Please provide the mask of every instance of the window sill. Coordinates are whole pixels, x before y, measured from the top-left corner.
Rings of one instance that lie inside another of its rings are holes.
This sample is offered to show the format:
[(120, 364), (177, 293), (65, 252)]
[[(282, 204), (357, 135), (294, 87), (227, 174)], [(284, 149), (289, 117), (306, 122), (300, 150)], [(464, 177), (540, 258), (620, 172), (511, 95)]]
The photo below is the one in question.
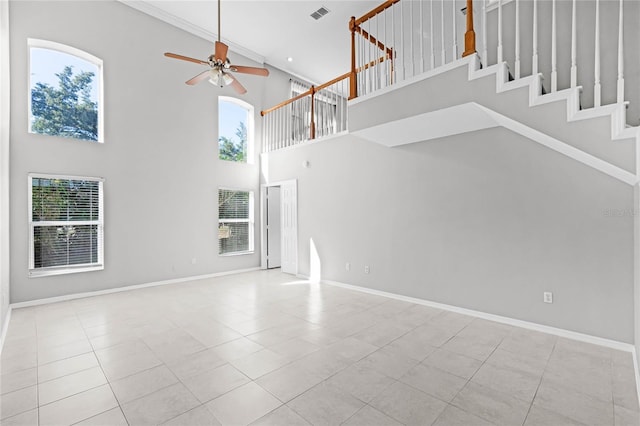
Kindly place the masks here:
[(255, 253), (254, 249), (249, 251), (235, 252), (220, 254), (217, 256), (222, 257), (228, 257), (237, 256), (250, 255)]
[(104, 265), (93, 265), (91, 266), (80, 267), (74, 268), (46, 268), (30, 269), (28, 273), (29, 278), (37, 278), (41, 277), (59, 275), (77, 273), (104, 270)]

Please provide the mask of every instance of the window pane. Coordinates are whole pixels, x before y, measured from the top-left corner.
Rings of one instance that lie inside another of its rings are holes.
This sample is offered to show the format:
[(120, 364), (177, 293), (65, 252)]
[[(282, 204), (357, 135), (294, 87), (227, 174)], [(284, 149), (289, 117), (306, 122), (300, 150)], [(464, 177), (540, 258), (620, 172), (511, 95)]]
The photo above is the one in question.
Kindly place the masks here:
[(218, 231), (219, 254), (239, 252), (244, 252), (252, 250), (252, 237), (253, 227), (251, 221), (252, 198), (250, 191), (237, 191), (220, 189), (218, 193), (219, 218)]
[(39, 268), (74, 265), (98, 263), (98, 225), (87, 225), (71, 226), (36, 226), (34, 229), (34, 267)]
[(31, 132), (50, 135), (94, 141), (98, 141), (98, 112), (100, 68), (95, 64), (72, 55), (55, 50), (35, 47), (30, 47), (30, 68), (31, 111), (30, 126)]
[(99, 181), (70, 180), (33, 177), (32, 180), (32, 218), (33, 222), (48, 221), (97, 221), (99, 217)]
[(222, 221), (219, 226), (219, 254), (248, 251), (249, 249), (249, 223), (245, 222), (237, 223), (239, 222), (229, 223)]
[(247, 135), (248, 113), (247, 109), (235, 103), (221, 100), (219, 103), (219, 158), (223, 160), (247, 163)]
[(243, 191), (219, 190), (219, 198), (218, 202), (219, 210), (219, 217), (220, 221), (227, 219), (249, 219), (249, 211), (250, 207), (249, 192)]

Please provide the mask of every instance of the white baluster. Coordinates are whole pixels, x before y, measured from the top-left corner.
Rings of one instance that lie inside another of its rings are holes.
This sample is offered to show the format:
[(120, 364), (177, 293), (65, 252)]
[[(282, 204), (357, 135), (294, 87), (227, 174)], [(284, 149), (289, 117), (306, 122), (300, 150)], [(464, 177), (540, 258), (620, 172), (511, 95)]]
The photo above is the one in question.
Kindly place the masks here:
[(413, 19), (413, 6), (414, 2), (409, 0), (409, 4), (410, 10), (409, 9), (410, 31), (410, 50), (411, 72), (411, 76), (415, 75), (415, 61), (414, 42)]
[(434, 36), (434, 32), (433, 9), (433, 1), (435, 0), (430, 0), (430, 46), (431, 50), (430, 57), (430, 69), (434, 69), (435, 67), (435, 59)]
[[(374, 52), (372, 52), (373, 46), (371, 42), (371, 19), (367, 20), (368, 28), (367, 26), (368, 32), (368, 38), (367, 42), (368, 48), (368, 57), (367, 64), (370, 64), (373, 56)], [(367, 68), (368, 86), (369, 92), (373, 91), (373, 71), (371, 65)]]
[(520, 78), (521, 69), (520, 56), (520, 0), (515, 0), (515, 12), (516, 16), (515, 31), (515, 78), (518, 79)]
[(441, 65), (444, 65), (446, 61), (445, 42), (445, 32), (444, 27), (445, 23), (444, 16), (444, 0), (442, 0), (441, 3)]
[(538, 74), (538, 38), (537, 21), (538, 15), (537, 0), (533, 0), (533, 38), (532, 36), (533, 43), (532, 66), (532, 74), (534, 75)]
[(618, 69), (617, 92), (617, 102), (620, 103), (624, 102), (624, 93), (625, 89), (624, 80), (624, 45), (623, 47), (624, 39), (624, 21), (623, 0), (619, 0), (619, 25), (618, 48)]
[(395, 41), (395, 5), (393, 5), (392, 7), (391, 5), (392, 17), (392, 35), (393, 55), (392, 62), (394, 65), (393, 67), (392, 78), (395, 83), (397, 80), (397, 62), (396, 60), (397, 56), (397, 52), (398, 50)]
[(600, 64), (600, 0), (596, 0), (595, 33), (595, 55), (594, 74), (595, 78), (594, 87), (594, 107), (598, 107), (601, 106), (601, 101)]
[(551, 92), (557, 92), (557, 15), (556, 0), (552, 0), (552, 53), (551, 62), (552, 66), (551, 75)]
[[(389, 81), (390, 75), (389, 77), (388, 67), (391, 62), (392, 58), (386, 56), (389, 48), (389, 41), (387, 37), (387, 15), (388, 9), (385, 9), (383, 13), (384, 13), (383, 17), (384, 25), (384, 43), (385, 49), (383, 53), (385, 57), (385, 66), (384, 85), (385, 87), (389, 85)], [(336, 90), (338, 90), (340, 86), (336, 86)], [(338, 99), (335, 100), (338, 102)]]
[(577, 87), (577, 29), (576, 4), (577, 0), (573, 0), (572, 5), (572, 18), (571, 53), (571, 87), (573, 88)]
[(423, 0), (420, 0), (419, 7), (420, 18), (419, 20), (420, 26), (419, 24), (420, 36), (420, 70), (422, 74), (425, 70), (425, 60), (424, 43), (423, 20), (424, 22), (423, 7)]
[(262, 148), (263, 152), (267, 152), (269, 151), (268, 147), (269, 135), (269, 127), (268, 114), (263, 116), (263, 125), (262, 144)]
[(497, 61), (499, 64), (503, 62), (503, 23), (502, 4), (502, 0), (498, 0), (498, 36), (497, 57)]
[(400, 32), (401, 38), (400, 42), (402, 47), (402, 80), (406, 79), (405, 64), (405, 58), (404, 29), (404, 10), (403, 12), (404, 7), (403, 6), (404, 2), (400, 1), (398, 4), (399, 4), (400, 10)]
[(378, 40), (374, 45), (374, 49), (375, 55), (376, 65), (374, 69), (374, 90), (377, 90), (379, 88), (380, 76), (380, 66), (377, 61), (379, 57), (379, 52), (378, 43), (380, 39), (379, 34), (380, 36), (379, 25), (379, 20), (380, 14), (375, 16), (375, 31), (374, 38)]
[(483, 0), (482, 26), (483, 49), (482, 52), (482, 62), (485, 68), (488, 66), (488, 56), (487, 25), (487, 0)]
[(457, 38), (456, 12), (456, 7), (455, 0), (452, 0), (452, 26), (453, 28), (452, 33), (453, 37), (452, 38), (453, 42), (452, 51), (452, 61), (456, 60), (458, 55)]

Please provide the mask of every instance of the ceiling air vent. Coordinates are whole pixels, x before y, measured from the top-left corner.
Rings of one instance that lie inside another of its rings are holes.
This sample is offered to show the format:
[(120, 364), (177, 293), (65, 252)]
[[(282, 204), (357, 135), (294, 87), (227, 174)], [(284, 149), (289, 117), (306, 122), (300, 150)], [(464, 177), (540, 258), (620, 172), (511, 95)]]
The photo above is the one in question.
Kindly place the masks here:
[(330, 12), (329, 11), (325, 6), (321, 7), (310, 15), (310, 16), (316, 20), (318, 20)]

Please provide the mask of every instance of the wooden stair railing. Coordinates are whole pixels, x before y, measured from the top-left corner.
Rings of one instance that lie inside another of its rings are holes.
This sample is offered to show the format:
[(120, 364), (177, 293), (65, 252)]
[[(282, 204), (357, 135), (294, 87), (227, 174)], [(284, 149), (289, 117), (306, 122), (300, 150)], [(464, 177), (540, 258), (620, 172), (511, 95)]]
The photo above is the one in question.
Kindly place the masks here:
[(474, 29), (473, 14), (473, 0), (467, 0), (466, 13), (466, 21), (465, 44), (465, 50), (462, 55), (464, 57), (476, 53), (476, 38)]
[[(317, 136), (317, 118), (322, 114), (316, 110), (318, 96), (334, 101), (335, 105), (335, 113), (332, 119), (342, 121), (334, 125), (336, 132), (346, 129), (346, 110), (340, 110), (340, 105), (342, 98), (346, 99), (349, 91), (342, 88), (343, 82), (347, 82), (349, 77), (350, 73), (346, 73), (318, 86), (313, 85), (306, 91), (260, 112), (262, 117), (268, 118), (270, 114), (278, 113), (283, 114), (283, 108), (305, 98), (309, 98), (309, 128), (308, 139), (313, 141)], [(292, 135), (283, 133), (283, 129), (279, 128), (277, 133), (282, 133), (277, 136), (288, 140)], [(272, 146), (268, 146), (271, 141), (267, 141), (264, 151), (274, 150)], [(280, 127), (285, 127), (284, 132), (291, 130), (285, 126)], [(321, 136), (328, 130), (322, 129)], [(290, 144), (296, 142), (291, 138)], [(340, 93), (344, 92), (344, 96)]]
[[(358, 79), (359, 73), (370, 72), (377, 72), (376, 67), (386, 61), (390, 62), (389, 66), (384, 75), (388, 80), (386, 84), (394, 83), (398, 50), (406, 47), (401, 40), (399, 49), (388, 44), (395, 44), (395, 27), (392, 27), (393, 37), (389, 40), (386, 27), (388, 21), (387, 16), (383, 16), (384, 30), (381, 34), (373, 34), (371, 20), (376, 19), (379, 15), (384, 13), (402, 0), (387, 0), (359, 18), (351, 17), (349, 23), (349, 29), (351, 37), (351, 70), (346, 73), (319, 86), (311, 86), (309, 90), (262, 111), (261, 116), (269, 118), (279, 114), (286, 120), (286, 113), (283, 108), (309, 97), (310, 101), (309, 114), (308, 139), (313, 140), (318, 136), (316, 118), (316, 98), (320, 92), (328, 90), (329, 96), (335, 96), (337, 109), (338, 98), (344, 93), (345, 98), (350, 100), (359, 96), (358, 89)], [(273, 120), (270, 128), (268, 119), (264, 122), (268, 132), (277, 133), (286, 140), (274, 147), (271, 140), (265, 143), (265, 151), (269, 151), (283, 146), (287, 146), (297, 142), (291, 136), (292, 124), (281, 124), (282, 117)], [(476, 42), (473, 19), (473, 0), (466, 0), (466, 16), (465, 49), (461, 56), (467, 56), (476, 53)], [(370, 46), (376, 51), (383, 52), (380, 56), (374, 53), (363, 55), (359, 58), (356, 41), (356, 35), (360, 36)], [(454, 2), (452, 7), (454, 26), (454, 53), (455, 51), (455, 22), (456, 10)], [(341, 115), (345, 122), (336, 127), (346, 130), (346, 111)], [(344, 81), (349, 83), (346, 91), (336, 86)], [(435, 67), (433, 56), (434, 47), (432, 40), (431, 51), (431, 68)], [(395, 25), (396, 18), (392, 9), (391, 26)], [(442, 15), (441, 28), (444, 37), (444, 9)], [(433, 4), (435, 0), (431, 0), (431, 20), (433, 20)], [(443, 40), (442, 47), (443, 64), (445, 55)], [(433, 24), (430, 29), (433, 40)], [(369, 22), (368, 31), (364, 26)], [(452, 60), (458, 59), (456, 53)], [(378, 20), (375, 26), (378, 31)], [(287, 118), (293, 121), (293, 116)], [(274, 125), (277, 130), (271, 130)], [(401, 26), (401, 35), (403, 30)]]
[[(372, 44), (385, 53), (383, 60), (391, 60), (390, 70), (388, 74), (388, 84), (392, 84), (395, 74), (395, 67), (394, 63), (397, 58), (397, 48), (388, 46), (389, 42), (387, 38), (387, 17), (383, 15), (384, 35), (384, 42), (380, 39), (382, 35), (376, 37), (371, 32), (364, 29), (364, 24), (384, 13), (401, 0), (388, 0), (359, 18), (351, 17), (349, 24), (349, 28), (351, 35), (351, 60), (350, 83), (350, 93), (349, 100), (358, 97), (358, 72), (369, 68), (378, 60), (367, 60), (367, 65), (361, 67), (357, 62), (358, 53), (356, 43), (356, 34), (360, 35), (365, 40)], [(466, 0), (466, 30), (464, 35), (465, 41), (465, 48), (462, 57), (476, 53), (476, 39), (473, 20), (473, 0)], [(451, 9), (453, 13), (454, 53), (452, 60), (458, 59), (455, 44), (455, 31), (456, 6), (454, 1)], [(396, 44), (395, 37), (395, 26), (396, 16), (392, 13), (391, 22), (393, 37), (392, 44)], [(433, 2), (436, 0), (432, 0), (428, 3), (431, 8), (431, 39), (433, 39)], [(444, 40), (444, 9), (442, 9), (441, 14), (442, 20), (440, 24), (442, 32), (441, 40)], [(445, 60), (444, 41), (442, 41), (442, 62)], [(400, 49), (405, 48), (404, 40), (400, 40)], [(404, 36), (402, 27), (400, 33), (400, 39)], [(431, 68), (436, 67), (432, 57)], [(421, 2), (420, 7), (422, 12), (422, 4), (428, 2)], [(402, 22), (402, 16), (400, 12), (400, 19)], [(434, 48), (432, 43), (432, 56)], [(444, 2), (440, 6), (444, 8)], [(377, 20), (374, 25), (378, 26)], [(413, 20), (411, 24), (413, 31)], [(410, 44), (414, 43), (412, 38)], [(401, 26), (405, 23), (401, 22)]]

